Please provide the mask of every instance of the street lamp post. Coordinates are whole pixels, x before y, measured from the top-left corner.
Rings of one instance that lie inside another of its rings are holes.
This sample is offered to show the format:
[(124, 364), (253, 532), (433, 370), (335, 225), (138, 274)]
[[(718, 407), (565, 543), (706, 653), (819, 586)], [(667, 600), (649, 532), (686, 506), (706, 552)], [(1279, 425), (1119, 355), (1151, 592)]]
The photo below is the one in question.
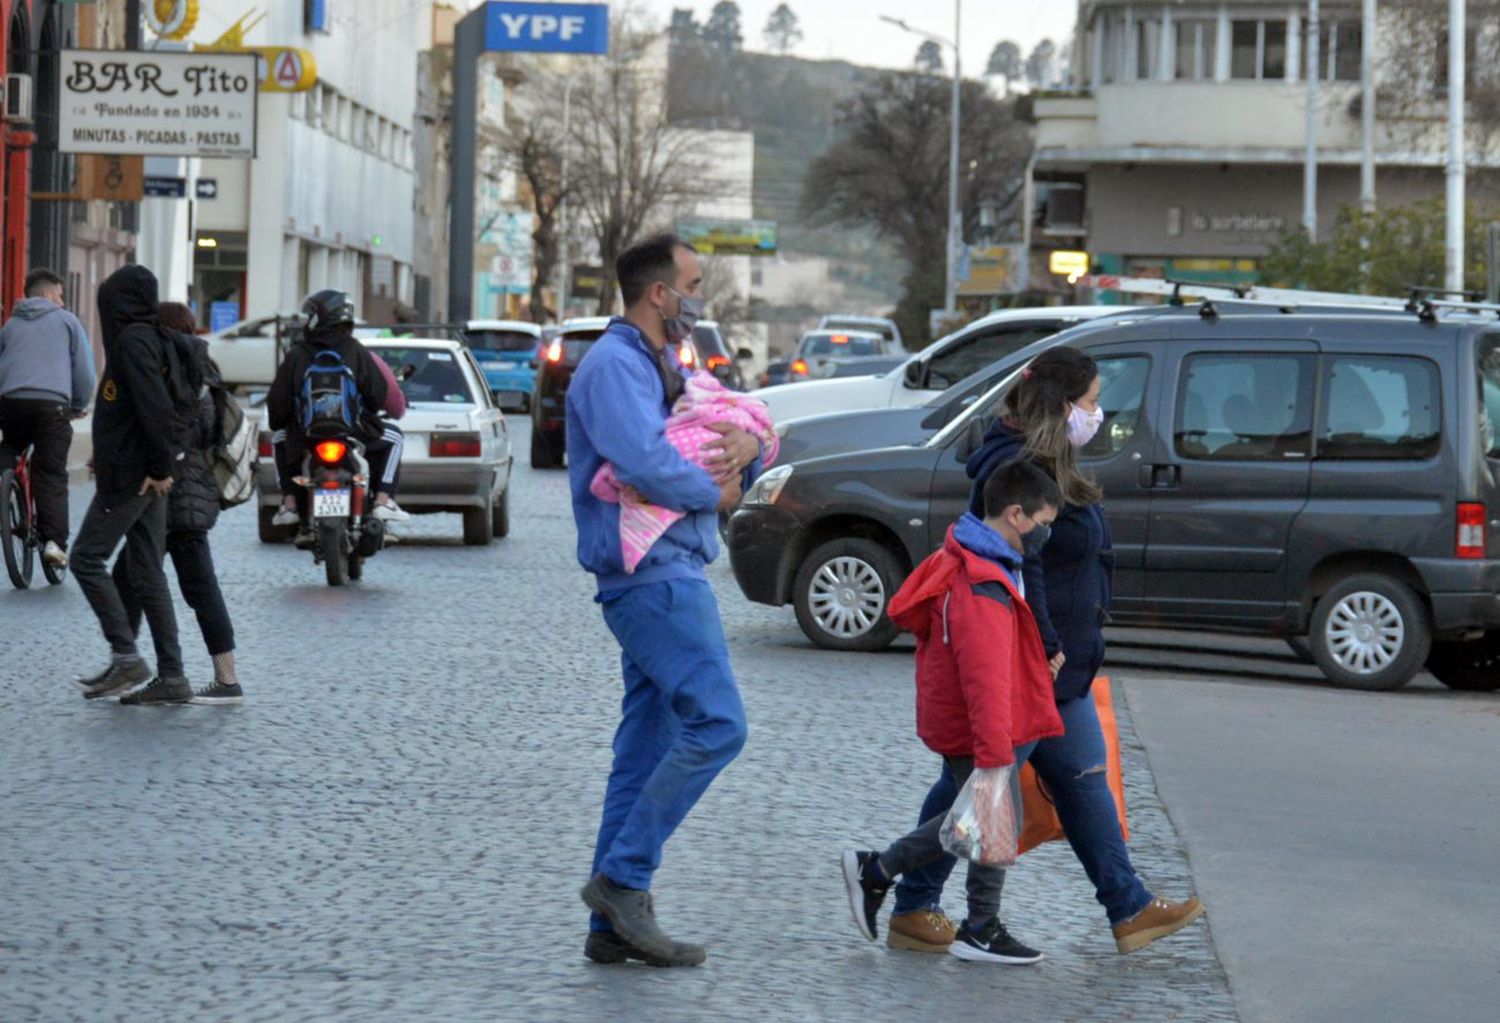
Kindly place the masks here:
[(961, 38), (961, 0), (955, 0), (955, 31), (953, 40), (912, 27), (903, 20), (883, 15), (881, 19), (917, 36), (951, 48), (954, 55), (954, 69), (951, 100), (949, 190), (944, 312), (949, 319), (956, 314), (957, 277), (962, 231), (959, 203), (960, 120), (961, 108), (961, 58), (958, 42)]
[(560, 324), (564, 320), (570, 286), (570, 252), (567, 213), (567, 201), (571, 122), (571, 94), (579, 72), (575, 71), (568, 75), (564, 86), (563, 105), (563, 137), (561, 143), (558, 220), (558, 238), (559, 259), (557, 293), (557, 319)]

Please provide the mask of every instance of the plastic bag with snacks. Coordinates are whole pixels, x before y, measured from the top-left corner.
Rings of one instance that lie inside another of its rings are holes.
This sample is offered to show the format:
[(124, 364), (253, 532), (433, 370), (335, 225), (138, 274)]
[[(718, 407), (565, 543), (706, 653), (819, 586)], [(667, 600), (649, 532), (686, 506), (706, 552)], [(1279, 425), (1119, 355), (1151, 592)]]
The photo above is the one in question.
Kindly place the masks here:
[(943, 847), (956, 856), (988, 866), (1012, 867), (1018, 859), (1019, 816), (1013, 790), (1014, 764), (1003, 767), (973, 770), (955, 800), (940, 829), (940, 840)]

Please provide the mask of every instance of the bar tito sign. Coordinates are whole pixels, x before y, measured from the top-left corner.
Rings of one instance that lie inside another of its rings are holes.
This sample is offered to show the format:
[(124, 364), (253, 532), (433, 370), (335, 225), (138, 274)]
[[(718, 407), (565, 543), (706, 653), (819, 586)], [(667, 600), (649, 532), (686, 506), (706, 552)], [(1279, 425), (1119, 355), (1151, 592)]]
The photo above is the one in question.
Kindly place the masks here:
[(254, 158), (256, 146), (256, 107), (257, 59), (256, 55), (67, 50), (61, 52), (58, 150), (65, 153), (128, 154), (238, 158)]
[(608, 9), (606, 4), (504, 2), (486, 3), (484, 48), (489, 51), (516, 51), (603, 54), (609, 49)]

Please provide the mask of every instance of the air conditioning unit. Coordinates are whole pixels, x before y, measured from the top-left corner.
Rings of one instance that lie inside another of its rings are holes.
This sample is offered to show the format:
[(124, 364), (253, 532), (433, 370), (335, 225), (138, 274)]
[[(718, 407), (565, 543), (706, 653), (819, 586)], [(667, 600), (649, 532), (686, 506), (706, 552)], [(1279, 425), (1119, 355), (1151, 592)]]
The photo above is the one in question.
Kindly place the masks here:
[(30, 123), (33, 119), (33, 80), (30, 75), (20, 74), (7, 74), (5, 79), (4, 102), (4, 115), (6, 120), (15, 123)]

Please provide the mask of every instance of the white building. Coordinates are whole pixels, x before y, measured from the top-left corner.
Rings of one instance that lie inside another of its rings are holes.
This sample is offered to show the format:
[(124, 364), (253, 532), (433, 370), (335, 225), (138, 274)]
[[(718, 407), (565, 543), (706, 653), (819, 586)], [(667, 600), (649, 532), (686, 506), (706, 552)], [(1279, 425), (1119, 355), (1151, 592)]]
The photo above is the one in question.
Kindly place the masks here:
[[(248, 45), (301, 47), (314, 53), (319, 78), (313, 90), (299, 93), (262, 92), (258, 101), (258, 157), (253, 161), (203, 160), (198, 174), (217, 183), (217, 198), (196, 203), (196, 246), (192, 293), (206, 324), (213, 303), (234, 303), (243, 317), (295, 311), (308, 293), (328, 286), (350, 291), (362, 316), (374, 320), (390, 318), (397, 302), (413, 301), (414, 207), (413, 117), (416, 106), (418, 54), (431, 44), (430, 6), (410, 0), (363, 0), (359, 3), (330, 4), (324, 29), (309, 31), (303, 0), (271, 0), (267, 17), (246, 36)], [(196, 38), (212, 38), (213, 24), (207, 13)]]
[[(1302, 222), (1306, 99), (1305, 4), (1280, 0), (1156, 0), (1086, 0), (1080, 3), (1072, 76), (1081, 85), (1072, 93), (1044, 93), (1035, 97), (1036, 139), (1027, 240), (1033, 252), (1032, 283), (1049, 280), (1042, 254), (1051, 249), (1085, 249), (1101, 271), (1252, 283), (1270, 243)], [(1336, 0), (1320, 5), (1317, 216), (1319, 236), (1326, 236), (1340, 207), (1359, 202), (1361, 3)], [(1443, 195), (1443, 76), (1435, 66), (1426, 76), (1432, 96), (1398, 112), (1378, 102), (1375, 141), (1378, 200), (1383, 207)], [(1471, 197), (1480, 199), (1488, 186), (1483, 170), (1500, 166), (1494, 151), (1470, 153)], [(1383, 26), (1376, 43), (1382, 57), (1393, 47), (1414, 45)], [(1436, 24), (1432, 33), (1446, 37), (1445, 24)]]

